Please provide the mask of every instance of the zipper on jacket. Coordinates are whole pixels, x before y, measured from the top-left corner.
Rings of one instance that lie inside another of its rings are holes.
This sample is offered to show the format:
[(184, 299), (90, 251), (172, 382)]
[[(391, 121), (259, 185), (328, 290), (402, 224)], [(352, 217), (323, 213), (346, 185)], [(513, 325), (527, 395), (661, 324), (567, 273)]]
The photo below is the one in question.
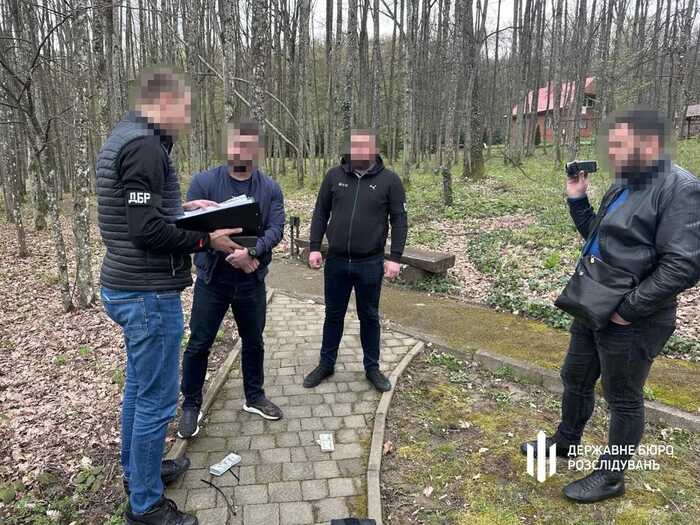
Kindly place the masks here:
[(361, 179), (359, 175), (355, 174), (357, 178), (357, 184), (355, 193), (354, 200), (350, 221), (348, 236), (347, 246), (348, 258), (349, 262), (353, 262), (350, 255), (350, 248), (352, 229), (353, 223), (359, 191)]
[(173, 277), (175, 277), (175, 268), (174, 264), (173, 255), (171, 254), (169, 254), (170, 259), (171, 271)]

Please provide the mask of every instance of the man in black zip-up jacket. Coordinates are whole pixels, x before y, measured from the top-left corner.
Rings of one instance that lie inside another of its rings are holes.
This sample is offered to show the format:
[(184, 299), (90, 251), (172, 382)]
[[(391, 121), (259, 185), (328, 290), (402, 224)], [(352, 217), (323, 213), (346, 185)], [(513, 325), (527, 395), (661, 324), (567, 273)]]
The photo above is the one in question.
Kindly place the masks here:
[(162, 461), (167, 426), (175, 414), (178, 395), (179, 358), (184, 326), (180, 292), (192, 283), (190, 253), (210, 248), (231, 254), (238, 247), (228, 236), (241, 230), (219, 230), (211, 234), (185, 231), (177, 228), (173, 222), (184, 210), (217, 204), (199, 200), (181, 204), (179, 182), (170, 158), (173, 136), (189, 124), (191, 96), (184, 79), (167, 69), (143, 75), (137, 97), (136, 110), (128, 112), (112, 131), (98, 155), (97, 168), (98, 215), (101, 237), (107, 249), (101, 269), (101, 298), (106, 312), (123, 330), (126, 353), (126, 371), (121, 419), (121, 460), (124, 484), (129, 500), (124, 516), (126, 525), (196, 525), (196, 517), (180, 512), (174, 504), (163, 497), (164, 484), (177, 478), (189, 465), (187, 458)]
[[(383, 276), (393, 280), (398, 274), (407, 234), (407, 221), (404, 189), (400, 178), (393, 172), (385, 168), (377, 151), (375, 134), (367, 131), (353, 130), (350, 139), (350, 154), (343, 157), (340, 165), (333, 168), (327, 173), (319, 191), (311, 224), (309, 266), (315, 269), (321, 268), (322, 259), (321, 250), (324, 233), (328, 240), (328, 254), (324, 271), (326, 309), (319, 365), (304, 380), (304, 387), (313, 388), (333, 373), (344, 325), (344, 320), (351, 292), (355, 290), (357, 309), (360, 322), (360, 335), (364, 356), (363, 363), (368, 380), (380, 391), (390, 391), (391, 384), (379, 369), (380, 347), (379, 302)], [(390, 254), (384, 262), (385, 247), (390, 224), (391, 228)]]

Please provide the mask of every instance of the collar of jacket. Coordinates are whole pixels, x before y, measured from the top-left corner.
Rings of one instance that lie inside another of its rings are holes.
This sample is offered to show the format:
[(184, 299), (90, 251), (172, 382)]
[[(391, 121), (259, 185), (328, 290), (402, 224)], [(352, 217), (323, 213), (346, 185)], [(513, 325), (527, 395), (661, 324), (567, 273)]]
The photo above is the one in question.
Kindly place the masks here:
[[(381, 172), (384, 168), (383, 160), (380, 155), (376, 155), (374, 164), (363, 176), (368, 176), (377, 174)], [(353, 175), (353, 170), (351, 166), (350, 161), (349, 155), (343, 155), (341, 158), (341, 166), (344, 172), (349, 175)]]
[(172, 136), (163, 128), (161, 128), (158, 124), (151, 121), (136, 110), (129, 110), (124, 114), (123, 120), (141, 124), (153, 130), (155, 135), (159, 136), (161, 143), (170, 152), (172, 148), (174, 140)]

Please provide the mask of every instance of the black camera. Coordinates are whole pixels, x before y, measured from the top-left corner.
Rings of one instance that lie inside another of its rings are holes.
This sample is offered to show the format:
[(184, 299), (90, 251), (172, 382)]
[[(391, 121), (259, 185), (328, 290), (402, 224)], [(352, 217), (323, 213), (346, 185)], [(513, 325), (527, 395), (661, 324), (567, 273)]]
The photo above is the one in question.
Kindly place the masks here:
[(573, 177), (577, 176), (580, 171), (584, 171), (587, 173), (592, 173), (597, 171), (597, 162), (593, 160), (577, 160), (566, 163), (565, 170), (568, 177)]

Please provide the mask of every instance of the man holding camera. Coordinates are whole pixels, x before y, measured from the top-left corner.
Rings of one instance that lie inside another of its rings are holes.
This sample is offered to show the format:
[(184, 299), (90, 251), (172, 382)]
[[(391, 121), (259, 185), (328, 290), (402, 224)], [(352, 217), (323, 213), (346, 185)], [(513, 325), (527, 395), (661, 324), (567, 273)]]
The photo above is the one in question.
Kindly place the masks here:
[[(634, 284), (622, 296), (603, 327), (591, 328), (591, 317), (576, 316), (570, 328), (571, 341), (561, 372), (564, 389), (562, 398), (561, 421), (553, 438), (547, 440), (547, 449), (555, 443), (557, 456), (567, 457), (571, 448), (579, 445), (584, 428), (594, 409), (594, 388), (599, 376), (610, 412), (608, 446), (591, 474), (566, 486), (563, 494), (572, 501), (590, 503), (625, 494), (624, 473), (642, 438), (644, 427), (644, 385), (653, 361), (675, 330), (677, 295), (696, 284), (700, 278), (700, 180), (671, 162), (664, 153), (667, 132), (665, 120), (654, 110), (631, 110), (613, 120), (607, 135), (608, 156), (616, 178), (603, 197), (597, 215), (587, 199), (588, 173), (581, 171), (568, 178), (566, 188), (570, 213), (577, 229), (586, 241), (577, 270), (569, 284), (586, 272), (586, 262), (599, 269), (609, 267), (610, 271), (630, 275)], [(581, 280), (584, 285), (577, 296), (593, 298), (593, 306), (587, 305), (592, 313), (596, 302), (603, 303), (613, 284), (603, 278), (596, 282)], [(563, 294), (577, 295), (567, 286)], [(526, 442), (520, 449), (526, 453)]]
[(232, 254), (238, 246), (228, 237), (240, 229), (220, 230), (210, 234), (179, 230), (174, 223), (184, 209), (192, 210), (207, 204), (198, 201), (181, 204), (179, 182), (170, 157), (174, 137), (189, 126), (191, 119), (191, 91), (185, 80), (171, 70), (162, 69), (142, 75), (136, 95), (136, 109), (127, 113), (111, 132), (97, 158), (98, 221), (106, 252), (101, 269), (101, 298), (106, 312), (123, 330), (126, 352), (126, 371), (121, 420), (121, 459), (125, 488), (130, 500), (124, 515), (127, 525), (196, 525), (197, 519), (178, 510), (175, 503), (163, 497), (164, 483), (174, 480), (188, 468), (189, 460), (162, 461), (167, 425), (176, 413), (180, 346), (184, 329), (180, 292), (192, 284), (190, 253), (210, 249)]
[[(325, 233), (329, 244), (324, 273), (326, 309), (319, 365), (304, 378), (304, 387), (313, 388), (333, 374), (344, 326), (344, 319), (352, 290), (354, 289), (360, 326), (360, 337), (364, 355), (363, 362), (367, 378), (377, 390), (384, 392), (391, 389), (390, 381), (379, 370), (380, 344), (379, 305), (382, 278), (394, 279), (399, 273), (401, 259), (407, 235), (407, 220), (405, 206), (405, 192), (400, 178), (393, 172), (385, 168), (378, 152), (375, 133), (363, 130), (352, 130), (350, 138), (350, 153), (342, 158), (340, 165), (329, 170), (324, 179), (318, 194), (311, 224), (309, 264), (312, 269), (320, 269), (322, 262), (321, 245)], [(389, 229), (391, 224), (391, 247), (388, 261), (384, 262), (384, 252)]]
[(231, 254), (213, 249), (196, 253), (195, 258), (198, 274), (195, 285), (190, 325), (190, 336), (184, 356), (181, 388), (184, 399), (178, 433), (181, 438), (195, 437), (199, 431), (200, 408), (202, 403), (202, 390), (206, 374), (210, 349), (228, 309), (233, 313), (241, 340), (241, 361), (245, 398), (243, 410), (270, 420), (282, 419), (282, 410), (265, 397), (263, 364), (264, 356), (263, 330), (265, 326), (267, 306), (265, 280), (273, 249), (282, 240), (285, 217), (282, 190), (276, 182), (257, 168), (257, 164), (263, 153), (257, 123), (245, 122), (236, 127), (229, 128), (226, 140), (226, 154), (228, 163), (195, 175), (188, 190), (188, 199), (221, 202), (240, 195), (253, 196), (260, 207), (264, 232), (251, 247), (237, 249)]

